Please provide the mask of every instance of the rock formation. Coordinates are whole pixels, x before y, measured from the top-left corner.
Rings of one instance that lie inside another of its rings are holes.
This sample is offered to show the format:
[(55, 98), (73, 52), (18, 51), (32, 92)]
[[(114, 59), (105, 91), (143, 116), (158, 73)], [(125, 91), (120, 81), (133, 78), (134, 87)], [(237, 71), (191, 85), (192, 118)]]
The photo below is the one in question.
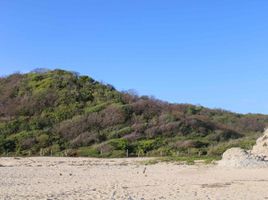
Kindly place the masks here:
[(264, 135), (257, 140), (256, 144), (253, 148), (252, 150), (248, 151), (245, 150), (240, 148), (232, 148), (228, 150), (223, 154), (222, 159), (222, 160), (218, 162), (219, 166), (244, 168), (245, 167), (268, 167), (268, 128), (264, 133)]
[(251, 152), (252, 154), (257, 155), (263, 156), (267, 158), (268, 158), (268, 129), (266, 129), (263, 136), (259, 138), (256, 142), (256, 144), (253, 148)]

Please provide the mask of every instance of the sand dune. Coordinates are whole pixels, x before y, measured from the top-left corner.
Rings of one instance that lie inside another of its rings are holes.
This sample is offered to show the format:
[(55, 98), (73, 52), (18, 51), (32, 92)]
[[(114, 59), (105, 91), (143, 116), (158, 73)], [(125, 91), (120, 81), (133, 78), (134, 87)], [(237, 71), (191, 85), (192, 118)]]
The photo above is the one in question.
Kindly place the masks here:
[(117, 199), (128, 200), (175, 199), (268, 199), (268, 169), (236, 169), (220, 167), (213, 165), (207, 165), (191, 166), (167, 163), (160, 163), (153, 165), (146, 165), (139, 163), (145, 159), (103, 159), (81, 158), (61, 158), (41, 157), (39, 158), (0, 158), (0, 199), (54, 199), (62, 200), (65, 199), (99, 199), (108, 200)]

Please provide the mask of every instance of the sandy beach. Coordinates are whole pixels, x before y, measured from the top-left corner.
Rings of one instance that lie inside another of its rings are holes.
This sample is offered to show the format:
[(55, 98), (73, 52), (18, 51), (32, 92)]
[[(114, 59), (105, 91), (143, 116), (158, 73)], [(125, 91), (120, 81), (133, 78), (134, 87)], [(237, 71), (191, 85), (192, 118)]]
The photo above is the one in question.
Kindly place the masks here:
[(160, 163), (153, 165), (144, 165), (142, 162), (146, 159), (105, 159), (37, 157), (35, 158), (0, 158), (0, 199), (6, 200), (21, 199), (39, 199), (54, 200), (77, 199), (124, 200), (183, 199), (268, 199), (268, 168), (252, 169), (240, 169), (219, 167), (214, 165), (184, 165), (176, 163)]

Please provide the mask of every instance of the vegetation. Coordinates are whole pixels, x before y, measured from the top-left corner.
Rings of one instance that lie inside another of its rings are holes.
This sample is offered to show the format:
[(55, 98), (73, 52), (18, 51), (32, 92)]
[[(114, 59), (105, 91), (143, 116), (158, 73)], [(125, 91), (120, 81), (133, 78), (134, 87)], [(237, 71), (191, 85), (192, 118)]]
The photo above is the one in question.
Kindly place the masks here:
[(76, 73), (60, 70), (39, 70), (25, 74), (13, 74), (9, 76), (0, 78), (0, 155), (54, 155), (108, 157), (143, 156), (178, 156), (182, 158), (189, 157), (216, 157), (220, 155), (229, 147), (238, 146), (249, 148), (254, 144), (255, 140), (261, 133), (268, 123), (268, 116), (257, 114), (250, 114), (244, 115), (217, 109), (209, 109), (204, 107), (185, 104), (171, 104), (146, 96), (139, 96), (130, 92), (119, 92), (113, 86), (100, 83), (87, 76), (81, 76)]
[(185, 164), (192, 165), (198, 163), (198, 161), (203, 164), (210, 164), (214, 162), (215, 161), (220, 160), (220, 156), (167, 156), (165, 157), (160, 157), (147, 160), (144, 161), (140, 161), (141, 164), (148, 165), (153, 165), (162, 162), (175, 162), (179, 164)]

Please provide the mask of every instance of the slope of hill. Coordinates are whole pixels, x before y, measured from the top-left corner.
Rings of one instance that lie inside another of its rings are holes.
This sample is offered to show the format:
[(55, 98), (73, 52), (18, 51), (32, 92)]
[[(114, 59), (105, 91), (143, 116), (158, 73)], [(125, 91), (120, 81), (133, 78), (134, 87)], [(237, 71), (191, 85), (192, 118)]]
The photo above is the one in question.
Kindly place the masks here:
[(251, 114), (243, 115), (217, 109), (210, 109), (199, 106), (180, 104), (171, 104), (145, 96), (139, 96), (125, 92), (118, 92), (113, 86), (100, 83), (87, 76), (81, 76), (75, 73), (61, 70), (45, 71), (40, 70), (25, 74), (13, 74), (7, 77), (0, 78), (0, 155), (51, 155), (85, 156), (108, 157), (136, 156), (151, 155), (149, 156), (170, 155), (193, 156), (218, 156), (228, 148), (238, 146), (245, 148), (250, 148), (268, 123), (268, 116)]

